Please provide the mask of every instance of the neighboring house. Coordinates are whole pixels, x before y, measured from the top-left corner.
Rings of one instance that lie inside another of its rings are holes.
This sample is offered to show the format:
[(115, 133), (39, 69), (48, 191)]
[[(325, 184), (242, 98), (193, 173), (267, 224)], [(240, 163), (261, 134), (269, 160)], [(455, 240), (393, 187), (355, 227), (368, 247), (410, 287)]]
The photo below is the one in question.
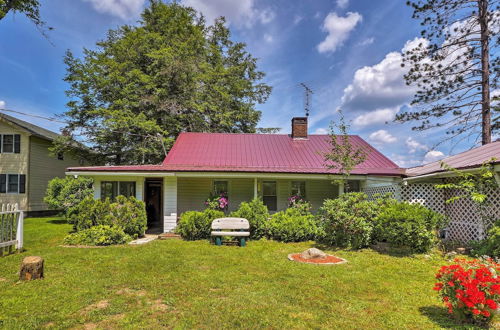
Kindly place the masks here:
[(82, 165), (76, 158), (62, 153), (56, 157), (51, 156), (48, 149), (58, 134), (0, 112), (0, 204), (17, 203), (20, 209), (30, 213), (34, 213), (47, 210), (47, 206), (43, 201), (48, 182), (55, 177), (64, 177), (66, 167)]
[[(189, 210), (203, 210), (205, 202), (210, 194), (227, 193), (229, 200), (229, 211), (237, 209), (240, 203), (260, 196), (271, 212), (282, 210), (288, 206), (288, 198), (293, 195), (300, 195), (312, 204), (313, 211), (317, 210), (325, 198), (334, 198), (343, 193), (343, 187), (331, 183), (339, 172), (325, 167), (324, 153), (330, 151), (329, 135), (307, 135), (307, 117), (292, 118), (292, 134), (239, 134), (217, 133), (181, 133), (161, 165), (76, 167), (67, 169), (67, 175), (82, 175), (94, 178), (95, 198), (113, 198), (117, 195), (134, 196), (146, 203), (150, 220), (149, 227), (160, 227), (164, 232), (171, 231), (176, 225), (178, 215)], [(368, 151), (367, 159), (351, 172), (349, 187), (355, 191), (368, 186), (387, 185), (400, 180), (404, 171), (358, 136), (350, 136), (351, 143), (364, 148)]]

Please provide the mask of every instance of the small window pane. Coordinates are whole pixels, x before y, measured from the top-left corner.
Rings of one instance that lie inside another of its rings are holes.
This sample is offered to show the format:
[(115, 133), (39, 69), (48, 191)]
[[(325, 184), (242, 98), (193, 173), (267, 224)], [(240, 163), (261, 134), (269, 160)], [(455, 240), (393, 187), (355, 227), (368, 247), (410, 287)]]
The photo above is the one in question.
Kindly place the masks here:
[(227, 194), (228, 192), (228, 182), (226, 181), (214, 181), (214, 194), (218, 195), (223, 194)]
[(306, 184), (305, 181), (292, 181), (291, 194), (293, 196), (299, 196), (304, 199), (306, 198), (306, 187), (305, 189)]
[(264, 181), (263, 184), (263, 196), (276, 196), (276, 182), (272, 181)]
[(275, 196), (263, 196), (263, 200), (264, 206), (265, 204), (269, 211), (277, 211), (277, 197)]
[(8, 193), (18, 193), (19, 189), (19, 175), (8, 175), (7, 190)]
[(13, 148), (14, 143), (13, 139), (13, 135), (3, 135), (3, 141), (2, 152), (8, 153), (12, 153), (14, 151)]
[(345, 191), (348, 192), (360, 192), (360, 181), (358, 180), (348, 180), (347, 183)]
[(114, 181), (115, 182), (102, 182), (101, 185), (101, 199), (104, 200), (107, 198), (114, 200), (117, 195), (118, 182)]
[(119, 189), (120, 193), (119, 194), (124, 196), (127, 197), (131, 197), (131, 196), (135, 197), (135, 182), (120, 182), (119, 185)]

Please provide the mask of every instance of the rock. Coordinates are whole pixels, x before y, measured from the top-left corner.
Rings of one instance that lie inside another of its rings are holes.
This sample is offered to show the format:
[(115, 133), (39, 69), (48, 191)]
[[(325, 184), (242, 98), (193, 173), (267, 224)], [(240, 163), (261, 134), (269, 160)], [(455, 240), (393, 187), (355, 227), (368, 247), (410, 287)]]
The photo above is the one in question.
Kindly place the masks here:
[(301, 253), (301, 257), (305, 259), (323, 259), (327, 257), (327, 255), (322, 251), (316, 248), (311, 248)]
[(23, 259), (21, 265), (19, 276), (21, 281), (28, 280), (40, 279), (44, 278), (44, 259), (40, 257), (36, 256), (28, 256)]
[(425, 257), (423, 258), (427, 259), (431, 259), (433, 257), (431, 255), (427, 254), (423, 256)]
[(446, 253), (445, 258), (450, 259), (454, 258), (455, 256), (456, 258), (457, 253), (455, 251), (451, 251), (453, 252)]
[(457, 248), (456, 251), (458, 254), (465, 254), (466, 252), (466, 248), (460, 247), (461, 248)]

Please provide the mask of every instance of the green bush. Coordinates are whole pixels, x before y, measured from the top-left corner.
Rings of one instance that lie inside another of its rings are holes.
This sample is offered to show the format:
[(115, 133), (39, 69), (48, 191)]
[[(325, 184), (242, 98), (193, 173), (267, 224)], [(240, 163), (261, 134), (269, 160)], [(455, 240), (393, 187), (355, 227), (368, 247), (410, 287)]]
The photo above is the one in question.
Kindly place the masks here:
[(129, 242), (133, 239), (129, 235), (125, 234), (121, 228), (114, 226), (102, 225), (98, 225), (69, 235), (64, 239), (64, 244), (71, 245), (105, 246), (119, 244), (124, 244)]
[(437, 231), (446, 224), (445, 217), (436, 212), (430, 210), (419, 204), (412, 204), (405, 202), (401, 203), (392, 203), (383, 208), (377, 217), (373, 238), (378, 241), (387, 242), (396, 247), (406, 247), (411, 249), (412, 251), (421, 253), (426, 252), (434, 246), (438, 241)]
[(92, 190), (93, 181), (91, 178), (87, 178), (80, 176), (77, 178), (70, 176), (62, 178), (57, 177), (49, 181), (44, 200), (44, 202), (48, 204), (49, 208), (56, 210), (61, 210), (66, 217), (70, 217), (71, 210), (87, 197), (93, 195), (93, 188)]
[(339, 198), (326, 200), (318, 212), (318, 217), (324, 231), (324, 235), (321, 241), (326, 244), (339, 247), (357, 249), (366, 247), (372, 242), (372, 233), (375, 219), (381, 208), (387, 204), (394, 202), (387, 198), (382, 198), (375, 201), (367, 201), (367, 194), (354, 192), (343, 194)]
[(205, 239), (210, 238), (211, 228), (211, 224), (214, 219), (224, 217), (224, 212), (210, 209), (206, 209), (202, 212), (196, 211), (187, 211), (182, 214), (175, 230), (176, 233), (180, 235), (187, 240), (194, 240)]
[(303, 209), (291, 207), (283, 211), (273, 214), (267, 223), (266, 228), (268, 238), (278, 241), (287, 242), (296, 242), (314, 240), (323, 235), (320, 227), (319, 227), (315, 218), (311, 213), (304, 214)]
[(472, 253), (476, 256), (480, 257), (481, 256), (488, 256), (494, 258), (500, 258), (500, 218), (488, 231), (487, 238), (481, 241), (472, 244)]
[(74, 230), (78, 232), (84, 230), (100, 225), (104, 225), (113, 226), (121, 229), (127, 234), (134, 238), (144, 235), (147, 224), (147, 217), (144, 203), (138, 200), (134, 197), (127, 198), (123, 196), (118, 196), (115, 203), (111, 203), (109, 199), (103, 200), (97, 200), (89, 196), (76, 206), (71, 214), (70, 222), (74, 224)]
[(267, 207), (263, 203), (261, 199), (257, 198), (249, 202), (242, 202), (240, 205), (238, 210), (230, 214), (231, 217), (235, 217), (244, 218), (248, 220), (250, 224), (250, 238), (255, 239), (259, 239), (265, 236), (266, 232), (266, 224), (270, 216)]
[(109, 208), (110, 212), (109, 217), (112, 225), (122, 228), (124, 232), (134, 238), (141, 236), (143, 236), (147, 228), (147, 216), (144, 202), (138, 200), (134, 197), (117, 196), (116, 202), (109, 204)]

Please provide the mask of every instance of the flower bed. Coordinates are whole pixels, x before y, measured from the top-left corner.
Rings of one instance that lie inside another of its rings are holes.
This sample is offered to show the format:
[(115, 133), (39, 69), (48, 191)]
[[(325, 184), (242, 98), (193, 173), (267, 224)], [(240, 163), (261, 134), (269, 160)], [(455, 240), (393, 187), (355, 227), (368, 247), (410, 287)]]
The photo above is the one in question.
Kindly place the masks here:
[(301, 253), (296, 253), (294, 254), (289, 254), (288, 257), (289, 260), (294, 261), (305, 263), (329, 265), (346, 263), (347, 261), (344, 259), (330, 255), (326, 255), (326, 257), (322, 258), (307, 259), (303, 257)]
[(491, 259), (485, 260), (476, 260), (454, 259), (455, 264), (441, 267), (436, 275), (438, 281), (435, 285), (434, 290), (438, 291), (449, 312), (462, 320), (480, 324), (486, 324), (490, 322), (494, 314), (500, 306), (500, 265)]

